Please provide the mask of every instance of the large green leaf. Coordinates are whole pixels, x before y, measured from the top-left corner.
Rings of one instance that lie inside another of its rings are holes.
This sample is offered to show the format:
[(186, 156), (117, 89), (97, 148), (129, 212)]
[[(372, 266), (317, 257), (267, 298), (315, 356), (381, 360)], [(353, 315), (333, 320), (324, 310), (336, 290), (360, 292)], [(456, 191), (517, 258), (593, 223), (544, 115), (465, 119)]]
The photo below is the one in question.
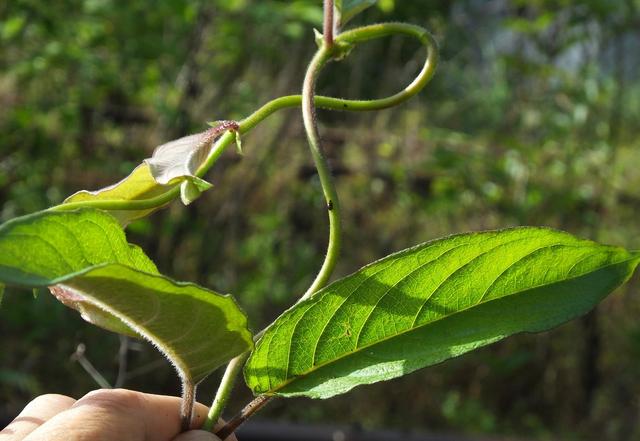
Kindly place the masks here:
[(230, 296), (224, 296), (192, 284), (179, 283), (158, 274), (154, 265), (139, 248), (127, 243), (124, 233), (117, 220), (105, 212), (85, 209), (66, 212), (43, 212), (17, 219), (0, 226), (0, 283), (28, 287), (49, 286), (52, 293), (66, 305), (78, 310), (87, 321), (113, 331), (147, 339), (160, 349), (176, 367), (182, 377), (196, 383), (220, 365), (252, 347), (252, 337), (248, 330), (246, 317)]
[(376, 4), (378, 0), (335, 0), (336, 17), (336, 21), (338, 28), (341, 28), (356, 15), (368, 8)]
[(254, 393), (325, 398), (348, 391), (356, 386), (394, 378), (459, 355), (519, 332), (536, 332), (549, 329), (587, 312), (609, 293), (629, 278), (640, 260), (640, 254), (575, 238), (566, 233), (540, 228), (520, 228), (500, 231), (457, 235), (427, 243), (390, 256), (332, 284), (285, 313), (270, 327), (258, 343), (245, 368), (245, 380)]

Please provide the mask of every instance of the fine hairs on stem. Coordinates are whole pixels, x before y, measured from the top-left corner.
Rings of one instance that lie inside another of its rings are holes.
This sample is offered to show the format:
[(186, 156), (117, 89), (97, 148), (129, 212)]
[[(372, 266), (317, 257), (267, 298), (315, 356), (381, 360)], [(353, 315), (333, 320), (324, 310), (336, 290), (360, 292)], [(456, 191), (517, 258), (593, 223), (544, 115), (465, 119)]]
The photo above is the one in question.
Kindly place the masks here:
[(196, 385), (189, 381), (183, 379), (182, 388), (182, 399), (180, 412), (181, 424), (181, 429), (183, 432), (188, 430), (191, 428), (191, 424), (196, 397)]
[[(327, 253), (319, 274), (300, 300), (302, 300), (310, 296), (327, 283), (336, 263), (340, 247), (341, 238), (340, 213), (338, 196), (328, 163), (324, 155), (318, 130), (315, 109), (315, 84), (321, 69), (330, 58), (332, 49), (334, 45), (333, 29), (334, 25), (334, 0), (324, 0), (324, 35), (323, 44), (310, 63), (305, 76), (302, 95), (302, 111), (305, 129), (314, 163), (319, 175), (329, 214), (329, 243)], [(216, 434), (223, 440), (252, 415), (269, 402), (272, 396), (261, 395), (257, 397), (252, 401), (235, 417)], [(238, 360), (234, 360), (230, 365), (231, 369), (236, 369), (232, 364)], [(225, 374), (230, 373), (229, 369)]]
[(324, 0), (324, 14), (323, 29), (324, 43), (327, 48), (331, 48), (334, 43), (334, 0)]

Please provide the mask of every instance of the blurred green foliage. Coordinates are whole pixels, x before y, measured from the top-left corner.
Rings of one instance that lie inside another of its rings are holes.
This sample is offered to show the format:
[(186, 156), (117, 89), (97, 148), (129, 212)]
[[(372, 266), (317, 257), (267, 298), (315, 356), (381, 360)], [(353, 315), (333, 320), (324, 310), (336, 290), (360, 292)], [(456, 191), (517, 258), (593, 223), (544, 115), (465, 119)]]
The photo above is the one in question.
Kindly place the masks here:
[[(429, 26), (441, 43), (443, 63), (427, 90), (404, 107), (373, 114), (319, 113), (322, 133), (342, 197), (345, 216), (345, 249), (338, 270), (341, 276), (392, 251), (450, 233), (525, 224), (553, 226), (606, 243), (640, 249), (640, 2), (636, 0), (517, 0), (385, 1), (354, 19), (354, 25), (382, 20), (404, 20)], [(205, 121), (240, 118), (277, 95), (299, 93), (305, 65), (315, 48), (311, 28), (321, 26), (321, 2), (309, 0), (169, 0), (161, 2), (104, 0), (14, 0), (0, 3), (0, 220), (46, 208), (79, 189), (96, 189), (121, 179), (159, 144), (205, 127)], [(640, 437), (640, 363), (639, 284), (637, 279), (586, 317), (544, 335), (524, 335), (390, 383), (370, 386), (326, 402), (275, 402), (264, 415), (306, 421), (358, 422), (367, 427), (511, 434), (539, 439), (634, 439)], [(148, 219), (131, 225), (129, 236), (154, 258), (163, 273), (236, 294), (257, 329), (268, 323), (304, 291), (323, 259), (327, 229), (319, 186), (306, 147), (299, 111), (278, 113), (244, 139), (245, 158), (228, 151), (208, 177), (216, 186), (188, 209), (177, 203)], [(86, 343), (88, 359), (111, 381), (118, 371), (120, 339), (87, 325), (43, 291), (35, 301), (29, 293), (8, 289), (0, 314), (0, 414), (13, 415), (34, 393), (57, 392), (78, 396), (97, 386), (69, 357), (80, 342)], [(382, 97), (398, 90), (416, 74), (422, 55), (412, 43), (396, 38), (361, 46), (344, 62), (330, 66), (319, 82), (321, 94), (344, 97)], [(124, 386), (159, 393), (178, 393), (171, 368), (145, 345), (132, 342)], [(199, 389), (202, 402), (212, 398), (218, 374)], [(248, 397), (244, 392), (233, 406), (237, 408)]]

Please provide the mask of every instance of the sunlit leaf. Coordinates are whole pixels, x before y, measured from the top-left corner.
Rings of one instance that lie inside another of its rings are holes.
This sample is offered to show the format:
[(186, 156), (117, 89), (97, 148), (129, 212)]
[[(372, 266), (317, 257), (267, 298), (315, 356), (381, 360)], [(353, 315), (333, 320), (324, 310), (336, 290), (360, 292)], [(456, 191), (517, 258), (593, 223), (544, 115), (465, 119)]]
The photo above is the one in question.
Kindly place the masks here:
[[(119, 201), (123, 202), (144, 200), (160, 196), (172, 190), (176, 186), (181, 185), (181, 198), (184, 204), (188, 204), (198, 198), (201, 193), (211, 188), (211, 184), (196, 176), (196, 172), (209, 155), (212, 144), (219, 135), (230, 127), (237, 128), (237, 123), (225, 121), (221, 124), (201, 133), (181, 138), (162, 145), (156, 148), (151, 158), (147, 159), (140, 165), (127, 177), (118, 183), (96, 191), (79, 191), (65, 200), (65, 204), (77, 202), (96, 201)], [(110, 210), (110, 214), (116, 217), (122, 225), (126, 225), (132, 221), (147, 216), (161, 207), (155, 207), (150, 209), (134, 210)]]
[(270, 327), (258, 343), (245, 368), (245, 380), (254, 393), (325, 398), (345, 392), (359, 385), (395, 378), (497, 341), (515, 333), (544, 331), (585, 313), (630, 277), (640, 260), (640, 254), (575, 238), (567, 233), (538, 228), (520, 228), (501, 231), (458, 235), (430, 242), (392, 255), (332, 284), (285, 313)]
[(105, 212), (85, 209), (77, 211), (45, 211), (12, 220), (0, 226), (0, 280), (7, 284), (29, 287), (48, 286), (52, 280), (84, 270), (89, 267), (106, 263), (120, 263), (150, 273), (157, 273), (156, 267), (140, 248), (127, 242), (124, 232), (116, 220)]
[[(176, 184), (166, 185), (159, 184), (153, 177), (147, 164), (143, 163), (134, 169), (131, 174), (119, 182), (115, 184), (96, 191), (80, 191), (67, 198), (64, 203), (82, 202), (89, 201), (129, 201), (142, 200), (160, 196), (173, 189)], [(114, 210), (109, 212), (118, 219), (122, 225), (126, 225), (132, 221), (147, 216), (160, 207), (142, 210)]]
[(196, 171), (208, 155), (214, 138), (206, 135), (209, 131), (192, 135), (181, 138), (162, 145), (156, 148), (151, 158), (144, 161), (149, 165), (150, 171), (154, 179), (160, 184), (166, 185), (180, 182), (186, 177), (194, 177)]
[(117, 220), (105, 212), (85, 209), (77, 211), (47, 211), (16, 219), (0, 226), (0, 283), (26, 287), (49, 286), (52, 293), (66, 305), (78, 310), (87, 321), (113, 331), (145, 338), (159, 348), (176, 367), (182, 377), (197, 383), (213, 370), (233, 357), (251, 348), (252, 339), (247, 327), (246, 317), (230, 296), (224, 296), (192, 284), (176, 282), (158, 274), (155, 266), (138, 247), (129, 244)]

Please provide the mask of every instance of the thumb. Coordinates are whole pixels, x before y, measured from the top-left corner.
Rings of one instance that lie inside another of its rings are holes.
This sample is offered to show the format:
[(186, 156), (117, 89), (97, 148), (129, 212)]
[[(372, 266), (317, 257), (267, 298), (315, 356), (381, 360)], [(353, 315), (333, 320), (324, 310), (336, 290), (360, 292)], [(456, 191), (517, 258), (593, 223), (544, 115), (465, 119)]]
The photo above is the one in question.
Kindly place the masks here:
[(173, 441), (220, 441), (220, 439), (212, 433), (207, 431), (197, 430), (191, 430), (186, 432), (185, 432), (176, 437)]

